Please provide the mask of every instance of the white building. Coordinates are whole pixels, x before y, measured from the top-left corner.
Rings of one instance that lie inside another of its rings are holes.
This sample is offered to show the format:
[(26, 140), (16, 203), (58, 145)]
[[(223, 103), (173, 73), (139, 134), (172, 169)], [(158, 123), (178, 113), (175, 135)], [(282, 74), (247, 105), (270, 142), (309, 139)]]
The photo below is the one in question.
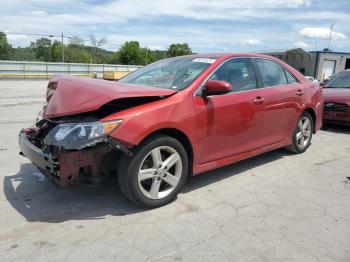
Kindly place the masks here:
[(308, 76), (312, 76), (317, 79), (322, 81), (323, 80), (328, 79), (333, 75), (350, 68), (350, 53), (338, 52), (318, 51), (314, 51), (308, 52), (300, 48), (293, 48), (295, 49), (290, 49), (275, 51), (266, 51), (262, 52), (262, 53), (277, 57), (292, 66), (303, 74)]

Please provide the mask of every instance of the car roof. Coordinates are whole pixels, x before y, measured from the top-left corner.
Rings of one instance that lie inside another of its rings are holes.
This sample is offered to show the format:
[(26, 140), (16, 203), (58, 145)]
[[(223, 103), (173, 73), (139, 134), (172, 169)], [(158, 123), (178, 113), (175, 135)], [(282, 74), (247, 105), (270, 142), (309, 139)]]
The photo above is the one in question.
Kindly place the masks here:
[(301, 82), (308, 81), (303, 75), (294, 68), (289, 65), (283, 61), (278, 59), (278, 58), (272, 56), (259, 53), (207, 53), (205, 54), (193, 54), (188, 56), (188, 57), (197, 58), (213, 58), (217, 60), (219, 62), (225, 61), (226, 59), (238, 57), (253, 57), (264, 58), (268, 59), (273, 60), (284, 66), (285, 69), (286, 67), (290, 73), (291, 71), (296, 78)]
[(271, 56), (258, 53), (205, 53), (203, 54), (196, 54), (188, 55), (188, 57), (199, 58), (217, 58), (215, 59), (221, 58), (240, 57), (252, 57), (271, 58), (275, 58)]

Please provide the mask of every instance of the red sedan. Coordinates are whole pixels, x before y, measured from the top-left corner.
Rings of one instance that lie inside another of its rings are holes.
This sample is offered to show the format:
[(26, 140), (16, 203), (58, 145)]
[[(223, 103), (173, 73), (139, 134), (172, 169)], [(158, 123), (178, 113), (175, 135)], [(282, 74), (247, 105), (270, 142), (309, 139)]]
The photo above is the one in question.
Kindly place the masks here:
[(63, 187), (82, 179), (95, 181), (111, 173), (117, 173), (119, 186), (124, 195), (138, 205), (146, 207), (156, 207), (166, 204), (175, 199), (185, 182), (188, 175), (195, 175), (245, 159), (278, 148), (285, 147), (296, 153), (302, 153), (310, 146), (312, 135), (322, 126), (322, 90), (318, 84), (310, 82), (290, 66), (273, 57), (257, 54), (210, 54), (179, 57), (162, 60), (140, 69), (117, 82), (112, 82), (64, 76), (56, 76), (50, 80), (47, 91), (47, 104), (43, 111), (41, 119), (37, 121), (34, 128), (23, 129), (19, 136), (20, 153), (27, 157), (43, 172), (55, 182)]
[(324, 87), (323, 98), (324, 96), (324, 109), (323, 120), (324, 124), (334, 124), (345, 125), (350, 126), (350, 70), (347, 70), (340, 73), (330, 80)]

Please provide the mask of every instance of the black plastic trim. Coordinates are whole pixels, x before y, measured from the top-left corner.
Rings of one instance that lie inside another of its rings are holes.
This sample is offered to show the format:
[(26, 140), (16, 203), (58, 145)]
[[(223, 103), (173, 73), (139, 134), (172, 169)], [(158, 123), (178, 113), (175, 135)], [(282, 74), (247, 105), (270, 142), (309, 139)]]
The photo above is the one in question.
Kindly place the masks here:
[(59, 169), (59, 164), (52, 161), (50, 155), (45, 153), (39, 148), (32, 144), (27, 137), (26, 133), (22, 130), (21, 130), (19, 134), (18, 142), (21, 151), (20, 154), (25, 156), (26, 157), (37, 166), (41, 169), (51, 173), (56, 173)]

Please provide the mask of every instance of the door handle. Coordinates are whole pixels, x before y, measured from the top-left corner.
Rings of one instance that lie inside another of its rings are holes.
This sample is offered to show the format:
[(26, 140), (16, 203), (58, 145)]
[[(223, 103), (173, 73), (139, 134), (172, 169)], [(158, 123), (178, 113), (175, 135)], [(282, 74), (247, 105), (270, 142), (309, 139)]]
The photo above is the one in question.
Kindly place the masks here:
[(264, 98), (259, 96), (258, 96), (254, 99), (254, 103), (258, 105), (258, 104), (262, 104), (264, 102)]
[(302, 96), (304, 92), (300, 89), (295, 93), (299, 96)]

